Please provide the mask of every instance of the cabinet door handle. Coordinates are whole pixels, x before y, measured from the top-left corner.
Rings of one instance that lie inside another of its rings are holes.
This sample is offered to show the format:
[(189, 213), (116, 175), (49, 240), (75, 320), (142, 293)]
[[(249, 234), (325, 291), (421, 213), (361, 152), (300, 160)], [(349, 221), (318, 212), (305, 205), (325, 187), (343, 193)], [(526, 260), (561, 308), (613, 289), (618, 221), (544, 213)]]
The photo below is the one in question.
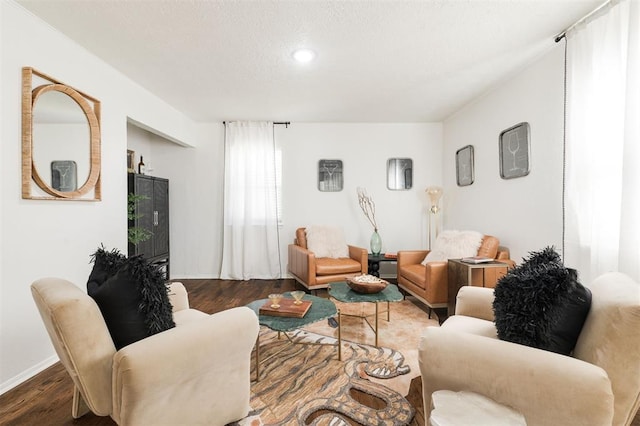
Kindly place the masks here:
[(154, 211), (154, 226), (158, 226), (158, 211)]

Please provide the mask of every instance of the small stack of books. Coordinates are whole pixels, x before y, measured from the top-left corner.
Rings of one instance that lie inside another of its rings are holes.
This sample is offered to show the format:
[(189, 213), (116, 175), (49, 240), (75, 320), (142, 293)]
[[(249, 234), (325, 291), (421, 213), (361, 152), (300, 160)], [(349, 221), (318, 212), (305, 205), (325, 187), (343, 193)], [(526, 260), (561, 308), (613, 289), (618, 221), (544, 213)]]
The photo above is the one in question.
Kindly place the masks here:
[(390, 259), (397, 259), (397, 253), (385, 253), (384, 256), (385, 258)]
[(486, 257), (474, 256), (472, 257), (465, 257), (461, 259), (462, 262), (476, 264), (492, 262), (494, 259)]

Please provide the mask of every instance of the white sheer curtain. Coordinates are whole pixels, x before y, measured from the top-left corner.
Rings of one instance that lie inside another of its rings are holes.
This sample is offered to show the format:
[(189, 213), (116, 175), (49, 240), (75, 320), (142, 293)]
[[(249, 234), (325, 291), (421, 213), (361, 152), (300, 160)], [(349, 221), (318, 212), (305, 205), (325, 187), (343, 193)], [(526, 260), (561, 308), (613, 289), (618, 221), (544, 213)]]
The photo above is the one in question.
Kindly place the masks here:
[(276, 171), (276, 155), (273, 122), (228, 122), (225, 129), (224, 229), (221, 279), (271, 279), (280, 278), (281, 266), (278, 233), (278, 213)]
[(593, 19), (567, 34), (567, 100), (565, 210), (565, 263), (579, 271), (583, 282), (587, 283), (602, 273), (609, 271), (621, 271), (640, 281), (640, 27), (640, 1), (623, 0), (610, 3)]

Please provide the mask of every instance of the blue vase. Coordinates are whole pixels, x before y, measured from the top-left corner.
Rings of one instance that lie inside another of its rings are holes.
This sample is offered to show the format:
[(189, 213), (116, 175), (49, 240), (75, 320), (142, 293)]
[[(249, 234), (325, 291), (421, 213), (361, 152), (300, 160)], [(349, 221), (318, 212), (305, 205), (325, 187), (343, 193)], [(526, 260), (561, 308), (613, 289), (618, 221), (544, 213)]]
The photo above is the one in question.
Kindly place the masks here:
[(374, 231), (371, 237), (370, 244), (371, 253), (376, 256), (380, 254), (381, 253), (382, 241), (380, 236), (376, 229)]

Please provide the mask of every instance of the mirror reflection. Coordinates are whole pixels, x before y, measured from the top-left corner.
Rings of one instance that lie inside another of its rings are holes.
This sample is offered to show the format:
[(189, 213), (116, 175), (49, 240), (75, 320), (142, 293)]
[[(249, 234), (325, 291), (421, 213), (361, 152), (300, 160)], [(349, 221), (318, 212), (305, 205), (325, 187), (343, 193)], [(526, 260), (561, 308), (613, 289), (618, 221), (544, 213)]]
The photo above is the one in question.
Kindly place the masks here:
[(412, 159), (408, 158), (390, 158), (387, 162), (387, 188), (391, 190), (406, 190), (411, 189), (412, 185), (413, 173)]
[(78, 190), (78, 182), (83, 183), (89, 178), (90, 155), (90, 135), (88, 121), (81, 107), (68, 95), (59, 91), (49, 91), (40, 95), (33, 106), (33, 134), (32, 139), (33, 153), (33, 163), (43, 181), (54, 189), (63, 192), (71, 192)]

